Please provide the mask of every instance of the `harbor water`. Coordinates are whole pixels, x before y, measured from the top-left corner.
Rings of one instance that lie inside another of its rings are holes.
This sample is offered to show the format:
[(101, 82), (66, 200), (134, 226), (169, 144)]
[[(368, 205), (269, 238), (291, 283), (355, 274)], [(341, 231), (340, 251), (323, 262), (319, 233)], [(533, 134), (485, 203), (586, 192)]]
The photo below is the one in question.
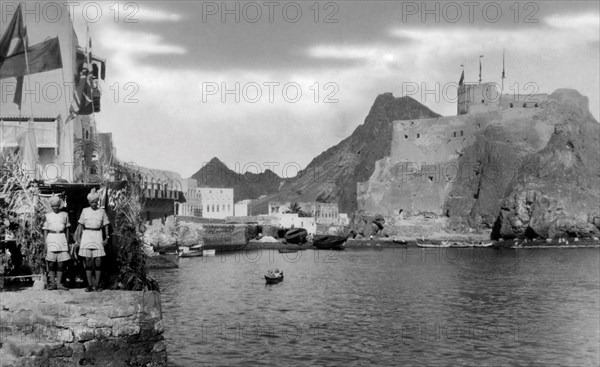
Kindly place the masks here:
[[(286, 254), (265, 250), (219, 254), (217, 256), (181, 259), (177, 269), (156, 270), (151, 273), (160, 283), (169, 363), (173, 366), (261, 366), (456, 365), (479, 366), (522, 365), (558, 366), (598, 366), (600, 339), (600, 248), (498, 250), (486, 248), (416, 248), (378, 249), (348, 249), (342, 252), (309, 250)], [(267, 269), (283, 270), (284, 282), (266, 286), (263, 276)]]

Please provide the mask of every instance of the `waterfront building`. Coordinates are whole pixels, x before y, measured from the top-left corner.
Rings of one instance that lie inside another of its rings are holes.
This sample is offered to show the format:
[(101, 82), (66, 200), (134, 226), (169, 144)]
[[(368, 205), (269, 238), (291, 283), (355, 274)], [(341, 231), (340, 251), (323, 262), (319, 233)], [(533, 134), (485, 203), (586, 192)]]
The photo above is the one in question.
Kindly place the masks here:
[[(340, 215), (337, 203), (304, 202), (297, 202), (298, 205), (302, 213), (307, 216), (314, 217), (317, 224), (323, 224), (336, 225), (343, 222), (348, 219), (347, 215), (340, 217)], [(273, 201), (268, 203), (268, 215), (272, 215), (288, 213), (291, 211), (291, 206), (295, 203), (291, 202), (277, 202)]]
[(233, 188), (197, 188), (197, 190), (200, 194), (202, 205), (202, 216), (206, 218), (224, 219), (226, 217), (234, 215)]
[[(3, 39), (11, 42), (0, 69), (0, 89), (2, 93), (0, 104), (0, 152), (5, 153), (20, 151), (20, 158), (29, 176), (37, 179), (44, 194), (60, 193), (68, 199), (75, 220), (80, 209), (78, 205), (86, 205), (85, 195), (93, 187), (98, 188), (107, 183), (121, 180), (116, 154), (111, 133), (101, 133), (97, 127), (97, 118), (101, 110), (101, 87), (106, 77), (106, 61), (92, 53), (90, 35), (83, 42), (87, 47), (80, 47), (78, 37), (74, 29), (68, 4), (57, 5), (63, 11), (59, 17), (51, 19), (44, 17), (36, 19), (36, 12), (26, 11), (28, 4), (3, 4), (2, 11), (7, 13), (0, 20)], [(138, 171), (140, 186), (144, 190), (145, 202), (143, 213), (148, 221), (173, 215), (175, 202), (180, 200), (180, 175), (173, 172), (139, 167), (128, 167)], [(27, 65), (23, 52), (17, 52), (15, 45), (22, 41), (23, 37), (27, 38), (29, 61)], [(19, 28), (21, 23), (28, 31), (10, 31)]]
[[(27, 152), (22, 159), (30, 175), (40, 180), (51, 182), (57, 181), (73, 183), (94, 181), (99, 173), (93, 160), (99, 156), (95, 149), (98, 145), (95, 114), (100, 112), (100, 88), (106, 76), (105, 60), (96, 56), (91, 56), (91, 51), (81, 47), (71, 21), (68, 4), (59, 5), (63, 11), (58, 19), (37, 18), (35, 13), (25, 11), (17, 12), (17, 3), (3, 5), (3, 15), (0, 20), (0, 29), (7, 33), (13, 18), (20, 17), (27, 28), (26, 37), (30, 56), (29, 65), (33, 68), (27, 76), (23, 54), (9, 49), (0, 74), (0, 89), (2, 93), (0, 104), (0, 151), (14, 151), (19, 148)], [(79, 104), (75, 94), (81, 97), (85, 92), (85, 96)], [(12, 39), (12, 44), (20, 41), (18, 37)], [(81, 93), (77, 92), (81, 84)]]
[(248, 199), (244, 200), (241, 200), (234, 204), (234, 216), (237, 217), (241, 217), (248, 216), (249, 214), (249, 206), (252, 200)]
[(284, 228), (302, 228), (306, 229), (309, 235), (313, 235), (317, 234), (317, 225), (315, 217), (301, 217), (296, 213), (278, 213), (273, 215), (276, 219), (272, 224), (277, 225)]
[(145, 168), (146, 167), (137, 167), (141, 178), (141, 185), (143, 189), (145, 201), (142, 211), (145, 220), (151, 223), (157, 220), (164, 222), (168, 217), (176, 214), (177, 207), (182, 199), (181, 194), (182, 190), (181, 185), (182, 179), (179, 174), (171, 171)]
[(182, 179), (181, 182), (183, 198), (182, 202), (176, 204), (176, 214), (179, 216), (187, 216), (202, 217), (203, 215), (202, 198), (200, 193), (197, 189), (197, 181), (194, 179), (189, 178), (185, 179)]

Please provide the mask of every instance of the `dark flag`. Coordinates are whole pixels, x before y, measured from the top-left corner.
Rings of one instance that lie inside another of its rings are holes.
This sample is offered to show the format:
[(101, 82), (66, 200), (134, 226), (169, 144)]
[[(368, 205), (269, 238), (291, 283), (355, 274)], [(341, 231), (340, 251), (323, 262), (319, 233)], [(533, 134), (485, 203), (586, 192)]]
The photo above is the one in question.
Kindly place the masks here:
[[(0, 40), (0, 68), (6, 58), (14, 54), (24, 51), (24, 44), (26, 35), (26, 31), (24, 27), (20, 3), (16, 11), (11, 20), (5, 33)], [(16, 43), (12, 42), (16, 39)]]
[[(459, 81), (459, 86), (462, 86), (464, 83), (464, 68), (463, 68)], [(463, 65), (460, 66), (463, 67)]]
[[(6, 32), (0, 40), (0, 72), (3, 68), (5, 60), (13, 55), (23, 52), (26, 47), (27, 41), (27, 34), (22, 17), (21, 4), (19, 4), (15, 13), (9, 24)], [(13, 101), (21, 109), (22, 94), (23, 80), (23, 76), (17, 76), (17, 85)]]
[(29, 73), (33, 74), (62, 68), (62, 63), (58, 36), (45, 41), (27, 48), (27, 57), (29, 65), (27, 65), (24, 51), (10, 56), (5, 59), (0, 69), (0, 79), (12, 77), (19, 77), (27, 74), (27, 66), (29, 66)]

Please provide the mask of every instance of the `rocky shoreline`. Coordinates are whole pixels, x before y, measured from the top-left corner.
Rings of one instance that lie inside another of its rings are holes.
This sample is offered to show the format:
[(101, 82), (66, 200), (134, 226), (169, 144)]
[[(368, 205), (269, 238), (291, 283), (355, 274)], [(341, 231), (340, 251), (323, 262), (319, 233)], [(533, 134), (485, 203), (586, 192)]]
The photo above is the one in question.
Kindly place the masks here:
[[(545, 240), (510, 240), (490, 241), (489, 237), (481, 236), (440, 236), (431, 237), (426, 237), (423, 242), (420, 238), (419, 242), (438, 244), (444, 241), (456, 243), (461, 245), (455, 247), (474, 247), (481, 242), (492, 242), (492, 248), (579, 248), (600, 247), (600, 241), (592, 239), (580, 239), (576, 241), (573, 239), (567, 239), (568, 243), (560, 242), (558, 239), (549, 241)], [(364, 239), (349, 239), (346, 243), (346, 249), (375, 248), (390, 248), (417, 247), (417, 240), (413, 238), (397, 238), (397, 242), (387, 236), (382, 238)], [(251, 241), (242, 251), (261, 250), (297, 249), (298, 250), (315, 249), (310, 242), (301, 246), (282, 243), (283, 242), (269, 242)], [(406, 243), (397, 243), (401, 240)], [(475, 246), (468, 246), (473, 243)]]

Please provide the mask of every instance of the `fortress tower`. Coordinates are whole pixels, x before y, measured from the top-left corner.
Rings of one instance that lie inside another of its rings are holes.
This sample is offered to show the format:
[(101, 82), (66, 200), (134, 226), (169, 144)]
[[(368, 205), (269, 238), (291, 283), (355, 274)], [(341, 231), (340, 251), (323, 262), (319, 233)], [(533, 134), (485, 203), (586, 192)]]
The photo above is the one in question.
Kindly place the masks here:
[(480, 84), (474, 83), (465, 83), (458, 86), (457, 111), (457, 115), (460, 115), (479, 112), (484, 112), (498, 108), (499, 104), (500, 96), (496, 83), (489, 82)]

